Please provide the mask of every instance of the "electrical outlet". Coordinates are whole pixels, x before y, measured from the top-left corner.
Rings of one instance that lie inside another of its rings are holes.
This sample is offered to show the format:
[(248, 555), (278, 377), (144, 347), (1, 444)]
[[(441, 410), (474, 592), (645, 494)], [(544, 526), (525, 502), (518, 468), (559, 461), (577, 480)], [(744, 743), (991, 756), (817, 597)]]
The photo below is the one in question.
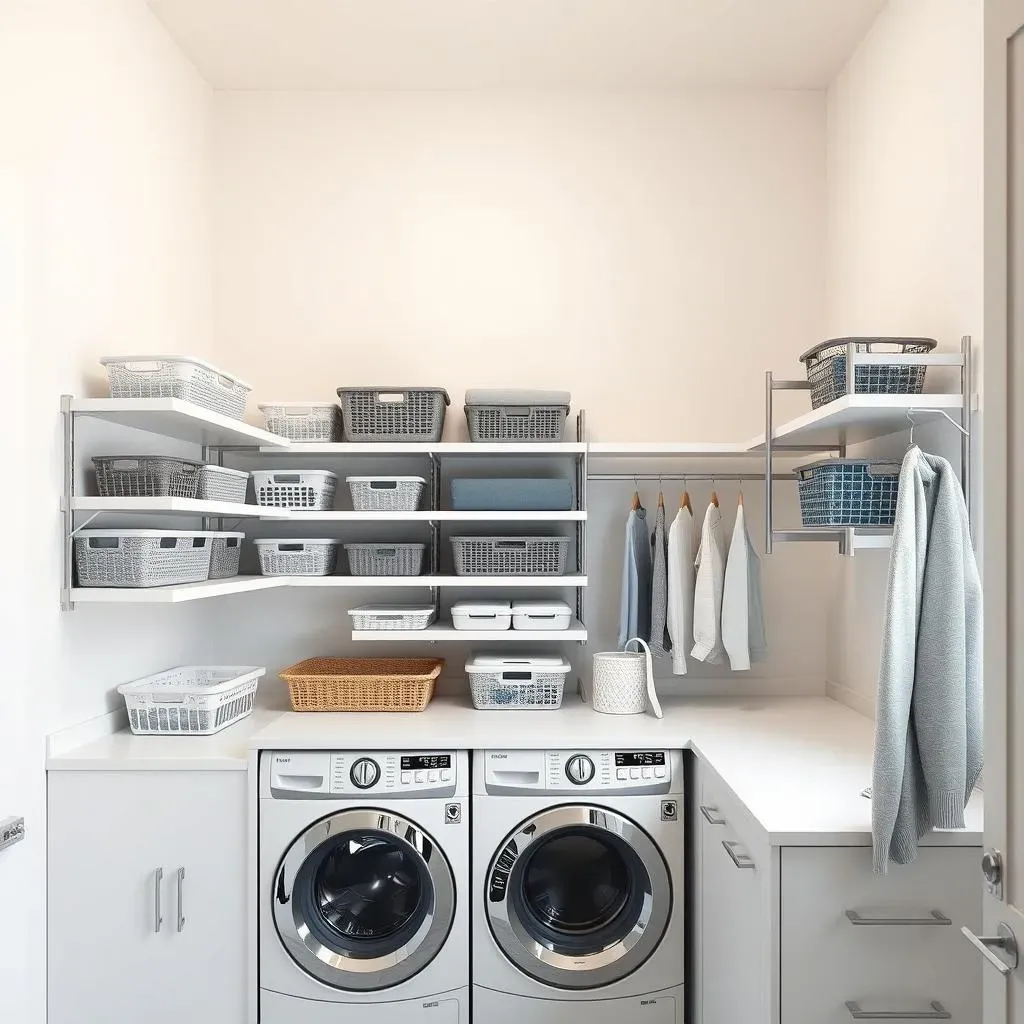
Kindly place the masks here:
[(23, 817), (10, 817), (0, 821), (0, 852), (25, 838), (25, 823)]

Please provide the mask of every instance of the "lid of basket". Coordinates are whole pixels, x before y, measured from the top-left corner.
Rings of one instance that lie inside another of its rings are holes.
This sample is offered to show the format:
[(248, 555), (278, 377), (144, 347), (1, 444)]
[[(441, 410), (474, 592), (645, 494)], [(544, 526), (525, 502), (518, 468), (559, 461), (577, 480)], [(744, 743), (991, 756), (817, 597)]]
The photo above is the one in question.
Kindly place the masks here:
[(571, 613), (570, 605), (566, 601), (554, 600), (547, 601), (516, 601), (512, 603), (512, 614), (529, 614), (546, 615)]
[(375, 483), (386, 482), (411, 482), (426, 485), (426, 479), (418, 476), (387, 476), (375, 475), (373, 476), (345, 476), (346, 483), (361, 482)]
[(432, 614), (434, 610), (433, 605), (427, 604), (388, 604), (372, 605), (368, 604), (352, 608), (348, 612), (349, 616), (364, 615), (390, 615), (413, 614)]
[(250, 475), (248, 471), (242, 470), (210, 464), (203, 464), (203, 468), (216, 474), (223, 474), (233, 476), (237, 478), (244, 478), (248, 479)]
[(794, 472), (798, 477), (803, 472), (825, 467), (858, 466), (864, 466), (874, 470), (878, 470), (888, 475), (900, 471), (902, 464), (899, 460), (843, 458), (826, 458), (795, 467)]
[(328, 470), (290, 467), (284, 468), (279, 468), (271, 470), (253, 470), (252, 476), (260, 478), (272, 478), (282, 476), (292, 476), (301, 475), (337, 479), (337, 474)]
[(568, 406), (571, 402), (571, 395), (570, 391), (538, 389), (489, 387), (467, 389), (464, 401), (465, 406), (495, 405), (502, 406)]
[(290, 537), (286, 538), (259, 538), (253, 540), (257, 546), (268, 545), (293, 544), (339, 545), (343, 542), (336, 538), (318, 538), (296, 537)]
[(511, 601), (463, 601), (452, 604), (452, 614), (461, 613), (483, 615), (492, 615), (511, 614), (512, 606)]
[(519, 668), (523, 670), (560, 671), (568, 672), (572, 666), (561, 657), (544, 655), (518, 655), (510, 654), (475, 654), (466, 661), (466, 671), (479, 671), (512, 670)]
[(230, 532), (218, 531), (211, 534), (216, 538), (234, 538), (244, 540), (245, 536), (244, 532)]
[(187, 538), (212, 537), (220, 535), (215, 531), (191, 531), (148, 529), (125, 529), (91, 529), (79, 530), (74, 536), (81, 538), (110, 538), (114, 537), (137, 538)]
[(369, 392), (383, 394), (397, 394), (415, 391), (440, 394), (444, 397), (445, 405), (450, 405), (450, 398), (446, 389), (441, 387), (419, 386), (365, 386), (361, 387), (337, 387), (337, 394), (341, 397), (347, 393), (364, 392)]
[(231, 689), (241, 683), (263, 677), (266, 673), (266, 667), (250, 666), (181, 666), (117, 686), (119, 694), (167, 691), (183, 694), (196, 694), (211, 695)]
[(934, 339), (918, 337), (907, 337), (865, 336), (863, 337), (846, 337), (829, 339), (814, 346), (799, 357), (801, 362), (805, 362), (825, 350), (835, 347), (844, 347), (851, 343), (857, 345), (875, 344), (906, 345), (925, 348), (929, 352), (936, 348), (938, 343)]
[(148, 354), (143, 355), (108, 356), (102, 357), (98, 361), (103, 365), (122, 363), (143, 363), (170, 362), (187, 363), (200, 366), (222, 377), (228, 378), (237, 385), (252, 391), (251, 386), (232, 374), (226, 372), (205, 360), (186, 355)]

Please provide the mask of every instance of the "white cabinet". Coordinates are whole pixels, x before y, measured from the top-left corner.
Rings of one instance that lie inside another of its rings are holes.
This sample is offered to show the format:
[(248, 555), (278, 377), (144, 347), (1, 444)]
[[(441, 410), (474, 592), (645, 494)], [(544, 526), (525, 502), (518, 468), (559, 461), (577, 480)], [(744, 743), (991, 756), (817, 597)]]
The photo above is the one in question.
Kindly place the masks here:
[(57, 771), (48, 776), (48, 1024), (80, 1024), (84, 1021), (130, 1024), (244, 1024), (246, 1009), (246, 776), (244, 772)]

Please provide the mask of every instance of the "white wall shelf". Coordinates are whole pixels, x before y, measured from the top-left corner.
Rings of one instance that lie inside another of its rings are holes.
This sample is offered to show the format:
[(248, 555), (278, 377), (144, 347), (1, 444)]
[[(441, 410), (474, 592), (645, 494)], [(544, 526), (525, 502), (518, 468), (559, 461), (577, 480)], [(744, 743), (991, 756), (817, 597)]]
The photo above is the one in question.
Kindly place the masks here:
[(282, 585), (281, 579), (256, 576), (239, 576), (221, 580), (213, 580), (176, 586), (145, 588), (104, 588), (76, 587), (71, 590), (71, 598), (74, 603), (162, 604), (173, 604), (254, 591), (274, 589)]
[(583, 575), (551, 576), (469, 576), (443, 575), (421, 575), (417, 576), (391, 576), (379, 577), (365, 576), (281, 577), (287, 582), (283, 585), (308, 588), (377, 588), (404, 589), (435, 587), (489, 589), (556, 588), (572, 588), (587, 586), (587, 577)]
[(640, 442), (608, 442), (591, 442), (588, 451), (590, 457), (596, 459), (612, 458), (653, 459), (669, 457), (676, 458), (718, 458), (753, 457), (747, 445), (741, 442)]
[(455, 522), (581, 522), (587, 520), (587, 513), (582, 511), (555, 511), (545, 512), (419, 510), (414, 512), (352, 511), (295, 511), (285, 511), (280, 515), (269, 514), (260, 518), (280, 519), (284, 518), (294, 522)]
[(271, 509), (257, 505), (171, 497), (74, 497), (71, 501), (72, 510), (80, 512), (126, 514), (172, 514), (230, 518), (253, 518), (282, 520), (292, 518), (292, 514), (283, 509), (276, 516)]
[(499, 643), (587, 641), (587, 629), (579, 622), (575, 620), (567, 630), (505, 630), (497, 631), (457, 630), (450, 625), (436, 624), (422, 630), (353, 630), (351, 636), (353, 641), (399, 642), (434, 642)]
[[(588, 446), (582, 442), (457, 442), (411, 443), (376, 442), (358, 443), (345, 442), (333, 443), (305, 442), (293, 442), (288, 445), (286, 454), (303, 455), (364, 456), (368, 455), (447, 456), (479, 456), (483, 455), (520, 456), (575, 456), (585, 454)], [(281, 446), (270, 446), (260, 449), (268, 454), (281, 453)]]
[(210, 446), (262, 446), (274, 451), (289, 448), (290, 442), (264, 430), (205, 409), (185, 401), (172, 398), (144, 399), (71, 399), (70, 413), (80, 416), (86, 416), (192, 443)]

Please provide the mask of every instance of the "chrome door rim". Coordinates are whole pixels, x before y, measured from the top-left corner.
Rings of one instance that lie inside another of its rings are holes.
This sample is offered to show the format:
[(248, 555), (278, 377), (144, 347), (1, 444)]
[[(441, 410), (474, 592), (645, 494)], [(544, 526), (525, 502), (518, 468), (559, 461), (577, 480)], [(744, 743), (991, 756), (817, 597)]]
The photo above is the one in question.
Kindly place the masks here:
[[(491, 860), (485, 880), (484, 902), (492, 934), (501, 951), (515, 966), (534, 979), (560, 988), (573, 989), (598, 988), (618, 981), (632, 973), (646, 962), (661, 942), (667, 927), (672, 905), (672, 886), (665, 860), (656, 844), (639, 825), (617, 812), (595, 805), (565, 805), (542, 812), (527, 819), (505, 838)], [(553, 833), (576, 827), (614, 835), (633, 850), (646, 872), (639, 915), (627, 935), (597, 952), (589, 954), (561, 953), (539, 940), (527, 930), (510, 897), (518, 866), (523, 863), (524, 853)], [(500, 858), (509, 856), (513, 844), (516, 851), (513, 866), (509, 868), (503, 897), (493, 902), (488, 895), (493, 875)]]
[[(413, 822), (394, 813), (378, 809), (351, 809), (331, 814), (313, 823), (292, 842), (275, 871), (270, 895), (276, 929), (286, 950), (299, 967), (319, 980), (335, 988), (354, 991), (372, 991), (392, 987), (411, 978), (429, 964), (444, 945), (454, 920), (456, 894), (452, 871), (442, 851), (430, 835)], [(312, 933), (293, 896), (296, 879), (303, 866), (319, 847), (336, 836), (358, 830), (379, 832), (417, 856), (425, 869), (431, 887), (432, 905), (414, 934), (396, 950), (379, 956), (362, 958), (353, 956), (325, 946)]]

